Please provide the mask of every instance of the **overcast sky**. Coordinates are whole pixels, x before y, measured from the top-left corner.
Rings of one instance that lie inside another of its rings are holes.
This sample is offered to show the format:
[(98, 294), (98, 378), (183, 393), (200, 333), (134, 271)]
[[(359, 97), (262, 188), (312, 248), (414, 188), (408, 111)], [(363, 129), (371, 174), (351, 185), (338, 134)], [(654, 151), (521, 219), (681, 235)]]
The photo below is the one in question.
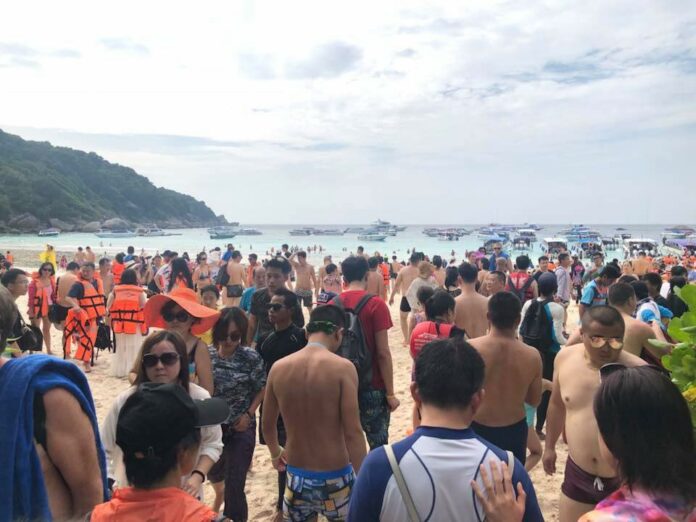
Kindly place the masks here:
[(693, 0), (559, 1), (538, 2), (454, 1), (250, 1), (148, 2), (13, 2), (5, 4), (0, 19), (0, 128), (22, 136), (94, 152), (111, 161), (132, 167), (157, 185), (191, 194), (231, 220), (252, 223), (364, 223), (380, 218), (407, 223), (523, 222), (660, 223), (696, 221), (694, 166), (696, 162), (696, 4)]

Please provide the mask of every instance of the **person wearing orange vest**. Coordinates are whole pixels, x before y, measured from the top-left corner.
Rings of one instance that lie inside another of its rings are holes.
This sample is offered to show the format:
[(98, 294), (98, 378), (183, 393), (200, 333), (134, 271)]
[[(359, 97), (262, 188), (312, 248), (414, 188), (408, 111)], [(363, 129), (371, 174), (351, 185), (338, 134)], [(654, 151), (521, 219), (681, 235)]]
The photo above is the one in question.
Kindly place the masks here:
[(108, 312), (108, 321), (115, 335), (115, 354), (111, 360), (110, 375), (117, 377), (126, 377), (135, 364), (142, 342), (143, 336), (147, 334), (148, 328), (144, 321), (143, 310), (146, 300), (144, 288), (138, 285), (137, 274), (134, 269), (125, 269), (121, 275), (119, 284), (115, 285), (107, 301), (106, 308)]
[[(73, 335), (78, 341), (78, 348), (74, 358), (82, 361), (84, 365), (84, 371), (87, 373), (91, 371), (91, 362), (94, 345), (96, 341), (99, 320), (106, 315), (106, 309), (102, 283), (100, 279), (95, 277), (95, 267), (93, 263), (84, 263), (80, 269), (80, 278), (71, 288), (66, 299), (72, 306), (67, 316), (64, 334), (64, 345)], [(70, 353), (65, 353), (66, 359)]]
[(49, 312), (50, 306), (56, 302), (56, 296), (57, 288), (54, 276), (55, 272), (53, 266), (50, 262), (45, 262), (40, 267), (38, 272), (32, 274), (32, 279), (28, 288), (28, 315), (33, 326), (37, 327), (41, 326), (47, 353), (52, 355), (51, 346), (51, 339), (50, 335), (51, 325), (49, 318)]
[(120, 284), (122, 275), (125, 269), (124, 258), (124, 253), (118, 253), (112, 263), (111, 270), (113, 277), (113, 284), (116, 285)]

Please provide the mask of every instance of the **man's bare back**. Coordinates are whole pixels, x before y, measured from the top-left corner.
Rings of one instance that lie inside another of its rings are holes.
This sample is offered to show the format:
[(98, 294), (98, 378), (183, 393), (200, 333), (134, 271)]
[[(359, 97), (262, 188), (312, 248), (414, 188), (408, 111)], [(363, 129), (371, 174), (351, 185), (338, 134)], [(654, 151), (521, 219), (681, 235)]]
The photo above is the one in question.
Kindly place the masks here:
[(462, 288), (462, 293), (455, 298), (455, 325), (464, 330), (470, 339), (478, 338), (485, 335), (488, 328), (488, 320), (487, 316), (488, 308), (488, 299), (474, 291), (468, 292), (466, 288)]
[(366, 291), (371, 294), (381, 296), (384, 288), (384, 283), (382, 275), (380, 272), (370, 270), (368, 273)]
[(397, 275), (396, 284), (395, 282), (394, 292), (399, 292), (404, 295), (412, 283), (418, 275), (418, 267), (415, 265), (409, 265), (402, 268)]
[(649, 348), (648, 340), (657, 338), (655, 334), (649, 325), (626, 314), (622, 313), (625, 325), (624, 342), (623, 351), (634, 355), (640, 358), (643, 348)]
[(314, 275), (315, 271), (313, 266), (307, 263), (295, 263), (293, 266), (295, 270), (296, 276), (296, 281), (295, 286), (296, 290), (304, 290), (311, 291), (313, 288)]
[(59, 277), (57, 288), (57, 303), (62, 306), (71, 308), (72, 304), (65, 300), (70, 290), (74, 283), (78, 281), (78, 276), (70, 272), (67, 272)]
[(238, 262), (230, 261), (227, 266), (227, 270), (229, 278), (228, 286), (235, 285), (239, 285), (244, 286), (245, 273), (246, 271), (242, 264)]

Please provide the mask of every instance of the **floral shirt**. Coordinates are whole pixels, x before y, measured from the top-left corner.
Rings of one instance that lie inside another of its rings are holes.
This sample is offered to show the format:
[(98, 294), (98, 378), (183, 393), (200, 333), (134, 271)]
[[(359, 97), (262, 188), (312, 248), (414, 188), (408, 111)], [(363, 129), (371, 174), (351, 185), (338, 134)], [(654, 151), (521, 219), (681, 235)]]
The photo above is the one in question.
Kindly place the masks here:
[(638, 491), (631, 491), (624, 486), (599, 503), (594, 510), (582, 516), (578, 522), (692, 522), (696, 522), (696, 505), (688, 505), (682, 500), (677, 497), (658, 497)]

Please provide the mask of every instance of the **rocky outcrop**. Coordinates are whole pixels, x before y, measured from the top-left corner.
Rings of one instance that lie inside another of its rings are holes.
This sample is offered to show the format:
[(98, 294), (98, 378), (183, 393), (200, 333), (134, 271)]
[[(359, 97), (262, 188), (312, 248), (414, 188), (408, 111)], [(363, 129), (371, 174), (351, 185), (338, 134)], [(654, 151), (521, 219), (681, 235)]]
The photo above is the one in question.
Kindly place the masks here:
[(38, 231), (41, 226), (41, 221), (36, 217), (30, 213), (26, 212), (18, 215), (12, 218), (8, 223), (8, 227), (16, 229), (22, 232), (34, 232)]
[(64, 232), (71, 232), (76, 228), (72, 225), (62, 220), (55, 218), (50, 218), (49, 221), (50, 226), (58, 229)]
[(83, 232), (93, 233), (98, 231), (101, 229), (101, 225), (99, 221), (94, 221), (84, 224), (80, 229), (80, 231)]
[(128, 229), (131, 225), (126, 221), (120, 218), (114, 218), (106, 220), (102, 223), (102, 227), (108, 229)]

